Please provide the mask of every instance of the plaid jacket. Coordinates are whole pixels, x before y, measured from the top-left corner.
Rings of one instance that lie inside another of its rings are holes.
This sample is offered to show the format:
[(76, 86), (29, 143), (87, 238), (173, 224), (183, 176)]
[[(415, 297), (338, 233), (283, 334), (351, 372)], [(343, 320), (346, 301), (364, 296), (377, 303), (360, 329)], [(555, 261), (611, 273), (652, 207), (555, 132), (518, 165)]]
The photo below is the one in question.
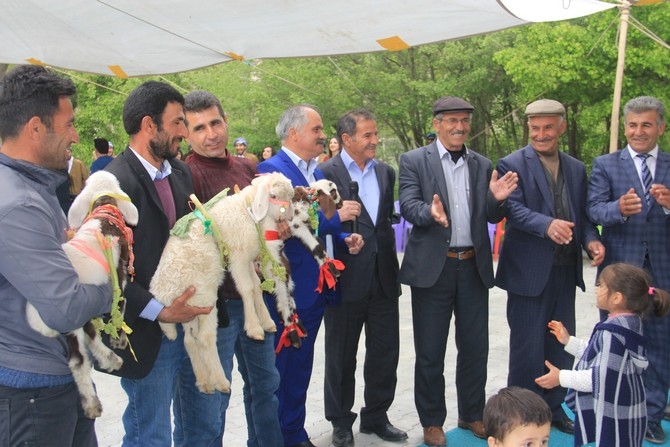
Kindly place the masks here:
[(642, 334), (642, 320), (636, 315), (620, 315), (596, 324), (587, 347), (575, 367), (576, 371), (590, 369), (592, 373), (592, 393), (582, 392), (569, 389), (566, 398), (566, 405), (575, 412), (575, 447), (594, 441), (597, 446), (641, 446), (646, 428), (646, 396), (641, 374), (648, 364), (645, 354), (646, 339)]

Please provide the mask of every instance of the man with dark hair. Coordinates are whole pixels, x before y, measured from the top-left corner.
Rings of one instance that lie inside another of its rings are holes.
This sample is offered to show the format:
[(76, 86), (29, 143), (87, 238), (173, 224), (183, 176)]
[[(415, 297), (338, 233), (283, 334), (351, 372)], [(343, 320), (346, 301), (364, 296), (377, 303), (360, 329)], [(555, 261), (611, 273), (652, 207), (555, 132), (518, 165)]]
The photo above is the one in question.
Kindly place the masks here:
[[(647, 95), (631, 99), (624, 107), (624, 128), (628, 146), (617, 152), (597, 157), (594, 161), (589, 186), (587, 212), (592, 221), (602, 226), (603, 240), (607, 249), (605, 259), (598, 272), (611, 263), (624, 262), (644, 268), (651, 275), (654, 285), (670, 291), (670, 194), (670, 154), (659, 150), (658, 141), (665, 130), (665, 107), (659, 99)], [(643, 373), (646, 396), (648, 420), (645, 438), (652, 443), (664, 443), (666, 437), (660, 423), (663, 418), (670, 382), (670, 348), (667, 343), (670, 336), (670, 316), (660, 317), (648, 315), (644, 322), (644, 335), (650, 340), (647, 349), (649, 366)]]
[[(260, 341), (249, 338), (244, 329), (244, 310), (241, 297), (232, 277), (228, 274), (223, 286), (219, 288), (217, 304), (219, 327), (217, 337), (217, 349), (226, 376), (231, 379), (234, 355), (237, 359), (238, 368), (244, 382), (243, 391), (248, 434), (248, 444), (260, 447), (270, 447), (283, 445), (278, 413), (278, 400), (275, 393), (279, 385), (279, 374), (275, 366), (274, 334), (266, 332), (264, 340)], [(228, 123), (220, 101), (210, 92), (199, 90), (186, 94), (184, 109), (192, 154), (185, 160), (193, 175), (195, 195), (204, 203), (226, 188), (229, 188), (228, 196), (234, 194), (234, 187), (244, 188), (250, 184), (257, 174), (255, 163), (245, 158), (232, 156), (226, 147), (228, 142)], [(183, 430), (207, 432), (212, 429), (203, 423), (203, 418), (213, 415), (220, 415), (216, 425), (219, 429), (219, 434), (211, 445), (221, 445), (225, 428), (225, 418), (231, 394), (216, 392), (210, 395), (200, 395), (201, 402), (197, 408), (186, 407), (180, 399), (187, 393), (198, 393), (192, 368), (184, 368), (180, 382), (180, 398), (175, 400), (175, 413), (183, 413), (183, 419), (175, 422), (175, 444), (179, 445)]]
[(94, 138), (94, 160), (91, 165), (90, 170), (91, 174), (100, 170), (103, 170), (114, 158), (110, 154), (111, 149), (112, 147), (108, 140), (103, 138)]
[[(361, 331), (365, 325), (366, 347), (364, 366), (364, 387), (365, 406), (361, 409), (360, 429), (361, 433), (374, 433), (385, 441), (404, 441), (408, 434), (390, 424), (387, 412), (394, 399), (397, 380), (396, 372), (399, 358), (399, 319), (398, 298), (400, 294), (399, 269), (391, 220), (394, 210), (394, 195), (395, 173), (391, 167), (375, 158), (377, 145), (379, 141), (376, 120), (370, 111), (361, 109), (345, 113), (337, 123), (338, 140), (342, 142), (342, 150), (334, 157), (319, 166), (326, 178), (334, 182), (343, 200), (361, 201), (361, 211), (357, 221), (358, 231), (366, 242), (359, 254), (352, 255), (346, 250), (336, 249), (335, 257), (344, 262), (345, 266), (336, 289), (339, 298), (336, 303), (326, 306), (324, 317), (326, 340), (324, 399), (326, 417), (333, 425), (333, 446), (338, 447), (350, 447), (354, 445), (352, 426), (357, 415), (351, 411), (355, 395), (356, 359)], [(352, 196), (350, 189), (353, 180), (358, 186), (357, 196)], [(345, 223), (342, 228), (353, 232), (352, 223)]]
[[(124, 127), (130, 137), (127, 149), (112, 161), (105, 169), (114, 174), (139, 211), (139, 223), (134, 229), (134, 245), (136, 273), (134, 282), (128, 282), (124, 292), (127, 301), (125, 321), (134, 330), (128, 337), (137, 361), (129, 349), (116, 352), (124, 358), (123, 368), (113, 373), (122, 377), (121, 384), (128, 397), (128, 404), (123, 416), (125, 432), (123, 447), (168, 446), (172, 444), (170, 414), (170, 406), (175, 393), (176, 379), (184, 365), (190, 362), (183, 345), (183, 334), (180, 330), (176, 341), (171, 341), (163, 336), (158, 322), (182, 323), (211, 311), (212, 307), (204, 308), (191, 306), (186, 303), (194, 292), (194, 287), (189, 288), (168, 307), (164, 307), (149, 293), (149, 285), (174, 222), (189, 212), (188, 199), (193, 190), (192, 178), (188, 167), (174, 157), (182, 140), (188, 136), (183, 109), (184, 98), (176, 89), (165, 83), (149, 81), (142, 84), (130, 93), (124, 105), (123, 116)], [(184, 438), (184, 446), (197, 445)]]
[(78, 392), (68, 364), (68, 346), (65, 336), (49, 338), (32, 329), (27, 322), (25, 311), (27, 303), (32, 304), (49, 327), (63, 334), (81, 327), (90, 319), (109, 311), (113, 293), (109, 284), (98, 286), (80, 284), (76, 273), (61, 246), (66, 240), (67, 223), (56, 196), (56, 187), (65, 181), (67, 173), (66, 150), (80, 139), (74, 127), (74, 114), (71, 98), (75, 93), (75, 85), (68, 79), (59, 77), (41, 66), (25, 65), (14, 68), (0, 82), (0, 137), (2, 144), (0, 155), (0, 244), (3, 254), (0, 258), (0, 403), (0, 445), (36, 445), (50, 447), (75, 446), (97, 446), (93, 420), (84, 417)]

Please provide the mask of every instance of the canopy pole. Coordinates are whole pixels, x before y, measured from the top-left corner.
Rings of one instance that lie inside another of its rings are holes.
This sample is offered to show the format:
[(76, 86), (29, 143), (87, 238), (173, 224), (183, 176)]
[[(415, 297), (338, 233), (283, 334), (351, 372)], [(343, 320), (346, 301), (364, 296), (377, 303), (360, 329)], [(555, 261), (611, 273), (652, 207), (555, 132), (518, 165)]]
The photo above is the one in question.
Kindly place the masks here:
[(618, 54), (615, 81), (613, 99), (611, 121), (610, 138), (609, 153), (618, 151), (618, 138), (621, 94), (623, 79), (625, 60), (626, 45), (628, 28), (628, 19), (630, 14), (631, 0), (624, 0), (620, 7), (621, 11), (620, 28), (618, 47)]

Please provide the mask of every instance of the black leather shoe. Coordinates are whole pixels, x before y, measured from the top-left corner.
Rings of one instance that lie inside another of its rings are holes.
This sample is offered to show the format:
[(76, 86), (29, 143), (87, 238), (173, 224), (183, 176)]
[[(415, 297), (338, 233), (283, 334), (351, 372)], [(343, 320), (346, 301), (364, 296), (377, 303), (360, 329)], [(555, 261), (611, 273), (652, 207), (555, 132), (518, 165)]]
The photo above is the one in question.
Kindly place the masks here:
[(289, 446), (290, 447), (316, 447), (309, 439), (300, 443)]
[(332, 443), (334, 447), (354, 447), (354, 442), (352, 429), (348, 427), (334, 427), (332, 435)]
[(574, 425), (573, 421), (567, 418), (563, 418), (565, 419), (552, 420), (551, 425), (560, 431), (567, 434), (574, 434)]
[(647, 421), (647, 428), (644, 439), (655, 444), (662, 444), (665, 442), (666, 438), (665, 434), (659, 422)]
[(399, 441), (405, 441), (408, 437), (407, 433), (395, 427), (389, 422), (385, 422), (377, 425), (365, 426), (361, 424), (360, 428), (360, 432), (366, 434), (371, 434), (373, 433), (383, 440), (392, 442)]

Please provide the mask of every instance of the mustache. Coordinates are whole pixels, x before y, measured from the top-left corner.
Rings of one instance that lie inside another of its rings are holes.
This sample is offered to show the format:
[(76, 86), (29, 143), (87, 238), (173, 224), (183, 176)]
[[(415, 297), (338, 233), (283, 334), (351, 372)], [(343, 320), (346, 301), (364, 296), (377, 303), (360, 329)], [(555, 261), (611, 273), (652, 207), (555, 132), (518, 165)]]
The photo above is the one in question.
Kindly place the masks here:
[(317, 144), (321, 145), (325, 147), (326, 143), (326, 139), (317, 139)]

